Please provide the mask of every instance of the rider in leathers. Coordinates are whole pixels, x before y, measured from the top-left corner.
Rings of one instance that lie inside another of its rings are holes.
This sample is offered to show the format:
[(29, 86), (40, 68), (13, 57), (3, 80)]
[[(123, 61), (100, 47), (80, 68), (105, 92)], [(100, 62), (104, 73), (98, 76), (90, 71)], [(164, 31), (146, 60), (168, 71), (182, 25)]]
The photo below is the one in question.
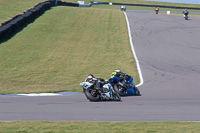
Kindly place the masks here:
[[(122, 77), (126, 74), (120, 71), (122, 70), (118, 69), (116, 69), (112, 72), (111, 77), (111, 78), (116, 77), (120, 80), (124, 78)], [(125, 84), (125, 85), (127, 88), (131, 88), (133, 87), (129, 84)], [(133, 84), (134, 87), (133, 88), (135, 92), (139, 92), (138, 91), (134, 85)]]
[[(111, 77), (111, 78), (116, 77), (120, 80), (124, 78), (122, 77), (126, 74), (120, 71), (122, 70), (118, 69), (116, 69), (112, 72)], [(127, 88), (131, 88), (132, 87), (128, 84), (126, 84)], [(135, 90), (135, 87), (134, 88)]]
[(97, 90), (101, 91), (102, 93), (103, 91), (103, 84), (106, 84), (104, 83), (109, 82), (104, 80), (105, 79), (99, 78), (95, 78), (93, 74), (89, 74), (87, 78), (86, 77), (85, 82), (89, 82), (90, 83), (95, 84)]
[(187, 16), (188, 16), (189, 12), (186, 8), (183, 12), (184, 15)]

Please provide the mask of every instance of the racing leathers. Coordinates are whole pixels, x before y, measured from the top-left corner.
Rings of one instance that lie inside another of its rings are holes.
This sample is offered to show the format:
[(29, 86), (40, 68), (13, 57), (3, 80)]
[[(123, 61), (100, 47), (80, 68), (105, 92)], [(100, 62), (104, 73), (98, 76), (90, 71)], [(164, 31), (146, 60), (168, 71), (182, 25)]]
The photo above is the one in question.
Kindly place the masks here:
[(86, 77), (85, 82), (89, 82), (90, 83), (95, 84), (96, 89), (102, 92), (103, 92), (103, 85), (107, 82), (109, 82), (104, 80), (105, 79), (99, 78), (87, 78)]
[(187, 15), (188, 17), (189, 11), (185, 9), (183, 12), (183, 13), (186, 17)]

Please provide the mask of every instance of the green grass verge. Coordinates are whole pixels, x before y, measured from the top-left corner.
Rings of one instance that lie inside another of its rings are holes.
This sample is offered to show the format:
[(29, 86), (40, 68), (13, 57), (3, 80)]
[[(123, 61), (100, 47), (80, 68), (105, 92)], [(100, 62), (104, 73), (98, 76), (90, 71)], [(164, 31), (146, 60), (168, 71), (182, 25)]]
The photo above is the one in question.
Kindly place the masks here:
[(200, 130), (200, 123), (198, 122), (83, 122), (44, 122), (46, 121), (38, 122), (22, 122), (16, 121), (18, 122), (0, 122), (0, 133), (198, 133)]
[(122, 12), (113, 10), (88, 8), (82, 8), (64, 7), (60, 7), (55, 7), (48, 11), (34, 22), (25, 28), (8, 41), (1, 44), (0, 49), (0, 94), (13, 93), (49, 92), (70, 91), (81, 91), (81, 87), (79, 85), (86, 77), (90, 73), (94, 74), (97, 77), (108, 79), (112, 71), (117, 68), (121, 68), (121, 70), (133, 76), (137, 84), (139, 81), (136, 70), (134, 59), (130, 47), (124, 14)]
[(15, 15), (20, 14), (24, 12), (28, 9), (33, 7), (37, 4), (41, 2), (47, 1), (45, 0), (0, 0), (0, 25), (1, 27), (1, 23), (5, 22), (5, 21), (10, 19), (15, 16)]

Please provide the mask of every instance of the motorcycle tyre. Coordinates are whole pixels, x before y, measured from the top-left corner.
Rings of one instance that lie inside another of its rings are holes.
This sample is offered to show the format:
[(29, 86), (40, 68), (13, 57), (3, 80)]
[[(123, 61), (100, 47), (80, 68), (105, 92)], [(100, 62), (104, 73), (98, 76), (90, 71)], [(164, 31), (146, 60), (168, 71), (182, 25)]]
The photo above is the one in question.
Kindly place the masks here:
[(141, 96), (141, 94), (138, 88), (136, 86), (135, 89), (135, 95), (137, 96)]
[(95, 97), (91, 94), (91, 90), (94, 90), (90, 88), (89, 88), (85, 90), (85, 95), (87, 98), (88, 99), (91, 101), (100, 101), (100, 97), (97, 93), (97, 96)]
[(124, 90), (123, 92), (119, 90), (119, 86), (121, 85), (115, 84), (113, 88), (115, 89), (113, 90), (121, 96), (126, 96), (126, 91)]
[(113, 100), (116, 101), (121, 101), (121, 98), (119, 94), (115, 92), (113, 92)]
[(158, 11), (154, 11), (156, 12), (157, 15), (158, 13)]

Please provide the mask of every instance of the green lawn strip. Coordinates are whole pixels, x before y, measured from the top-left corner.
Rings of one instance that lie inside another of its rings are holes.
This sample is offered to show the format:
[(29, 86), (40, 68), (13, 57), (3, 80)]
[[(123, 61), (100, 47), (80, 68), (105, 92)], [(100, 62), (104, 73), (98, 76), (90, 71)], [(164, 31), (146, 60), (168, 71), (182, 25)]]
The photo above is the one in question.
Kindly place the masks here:
[(71, 122), (50, 122), (42, 121), (34, 122), (29, 121), (25, 122), (21, 121), (16, 121), (14, 122), (0, 122), (0, 133), (53, 133), (103, 133), (155, 133), (198, 133), (200, 129), (200, 123), (198, 122), (87, 122), (83, 121)]
[(136, 83), (139, 83), (139, 81), (132, 52), (130, 47), (126, 23), (123, 12), (112, 10), (88, 8), (79, 8), (60, 6), (62, 7), (55, 7), (49, 10), (34, 22), (25, 28), (8, 41), (1, 44), (0, 49), (0, 94), (21, 93), (44, 92), (76, 91), (83, 91), (79, 85), (86, 77), (90, 73), (94, 74), (97, 77), (108, 79), (111, 73), (114, 69), (118, 68), (134, 77)]
[(16, 15), (19, 14), (21, 14), (27, 10), (33, 7), (37, 4), (41, 2), (47, 1), (45, 0), (0, 0), (0, 25), (1, 27), (1, 23), (2, 23), (10, 19)]

